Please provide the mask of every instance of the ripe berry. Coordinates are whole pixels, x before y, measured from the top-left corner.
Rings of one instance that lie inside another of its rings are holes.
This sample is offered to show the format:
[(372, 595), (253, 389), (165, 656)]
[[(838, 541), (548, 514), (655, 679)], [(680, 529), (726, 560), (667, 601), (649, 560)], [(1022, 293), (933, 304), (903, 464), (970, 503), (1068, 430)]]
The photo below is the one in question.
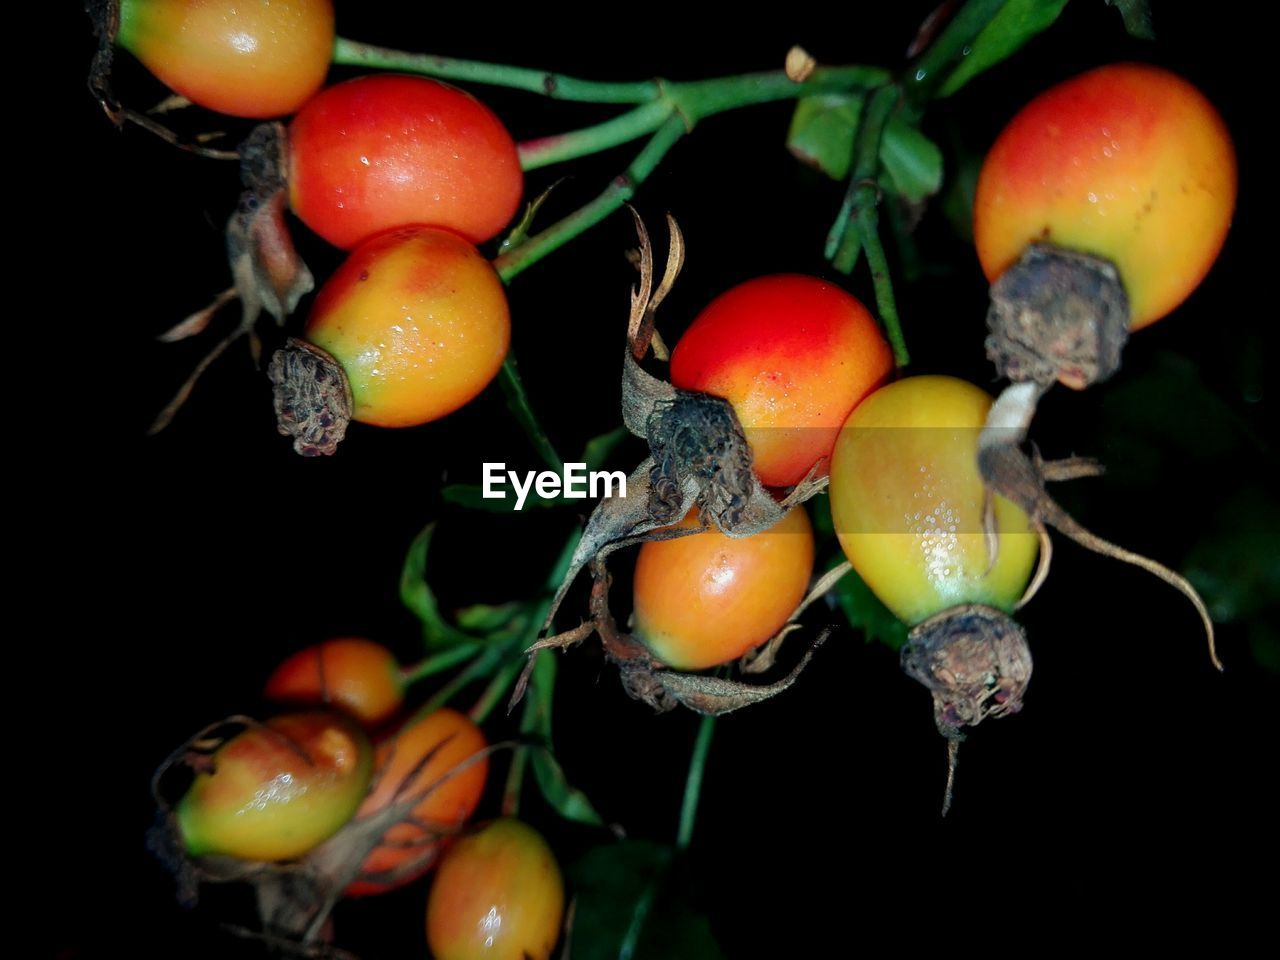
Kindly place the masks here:
[(719, 296), (700, 313), (671, 354), (671, 378), (675, 387), (714, 394), (729, 400), (743, 426), (754, 455), (753, 466), (762, 483), (771, 487), (798, 484), (818, 460), (829, 455), (840, 427), (854, 406), (890, 373), (893, 357), (872, 316), (857, 300), (833, 284), (803, 275), (776, 275), (749, 280)]
[(191, 787), (174, 809), (187, 852), (194, 856), (217, 854), (258, 861), (278, 861), (299, 857), (338, 831), (352, 816), (364, 796), (371, 776), (373, 751), (364, 734), (346, 719), (324, 713), (301, 713), (277, 717), (232, 737), (212, 755), (212, 770), (198, 773)]
[(554, 855), (541, 835), (519, 820), (500, 819), (452, 845), (440, 864), (428, 899), (426, 922), (428, 944), (436, 960), (548, 960), (559, 938), (564, 902), (563, 882)]
[(1032, 100), (1010, 122), (992, 146), (980, 174), (974, 208), (974, 233), (978, 254), (988, 279), (995, 281), (1034, 243), (1047, 243), (1101, 257), (1115, 264), (1128, 299), (1131, 329), (1139, 329), (1165, 316), (1185, 299), (1207, 273), (1224, 242), (1234, 208), (1237, 184), (1235, 154), (1229, 134), (1218, 112), (1193, 85), (1161, 68), (1138, 64), (1116, 64), (1097, 68), (1057, 85)]
[(141, 60), (160, 81), (197, 104), (229, 115), (266, 119), (294, 112), (321, 87), (329, 68), (334, 41), (334, 16), (331, 0), (121, 0), (118, 42)]
[[(360, 807), (359, 816), (367, 816), (396, 801), (430, 788), (412, 810), (412, 822), (402, 822), (389, 829), (364, 863), (360, 877), (347, 888), (347, 895), (360, 896), (385, 892), (411, 882), (430, 870), (442, 845), (440, 835), (455, 832), (472, 816), (484, 790), (489, 765), (486, 758), (476, 756), (488, 746), (483, 732), (465, 715), (444, 707), (406, 725), (397, 735), (378, 744), (376, 755), (377, 785)], [(413, 777), (409, 776), (419, 764), (423, 765)]]
[(830, 491), (833, 520), (841, 546), (861, 578), (899, 618), (911, 626), (947, 608), (965, 604), (981, 604), (1007, 611), (1014, 607), (1031, 577), (1039, 542), (1026, 517), (1017, 507), (997, 495), (994, 505), (999, 544), (995, 565), (990, 569), (983, 523), (984, 487), (976, 465), (978, 437), (992, 400), (979, 388), (947, 376), (909, 377), (876, 391), (854, 410), (843, 428), (832, 457)]
[[(639, 553), (635, 571), (633, 632), (660, 661), (678, 670), (697, 670), (732, 661), (769, 639), (783, 626), (803, 598), (812, 575), (814, 548), (812, 529), (804, 509), (797, 506), (769, 530), (744, 538), (733, 539), (714, 529), (672, 540), (645, 542)], [(689, 514), (679, 526), (697, 526), (696, 513)]]
[(477, 244), (491, 239), (514, 217), (523, 191), (523, 178), (515, 143), (499, 119), (488, 108), (467, 93), (437, 81), (412, 76), (380, 75), (354, 79), (331, 87), (310, 100), (290, 125), (289, 192), (291, 208), (310, 228), (336, 246), (349, 249), (381, 231), (410, 224), (423, 224), (448, 229)]
[(391, 652), (381, 645), (362, 638), (340, 638), (326, 641), (295, 653), (278, 666), (267, 682), (264, 693), (269, 699), (327, 706), (343, 711), (367, 728), (374, 728), (394, 716), (400, 709), (404, 695), (404, 684), (400, 666)]
[(505, 291), (491, 265), (468, 243), (446, 230), (417, 226), (388, 231), (359, 246), (320, 291), (305, 329), (305, 340), (292, 339), (273, 355), (269, 368), (279, 432), (294, 439), (294, 450), (305, 456), (334, 454), (351, 419), (384, 427), (414, 426), (438, 419), (460, 408), (481, 392), (501, 368), (509, 345), (510, 323)]

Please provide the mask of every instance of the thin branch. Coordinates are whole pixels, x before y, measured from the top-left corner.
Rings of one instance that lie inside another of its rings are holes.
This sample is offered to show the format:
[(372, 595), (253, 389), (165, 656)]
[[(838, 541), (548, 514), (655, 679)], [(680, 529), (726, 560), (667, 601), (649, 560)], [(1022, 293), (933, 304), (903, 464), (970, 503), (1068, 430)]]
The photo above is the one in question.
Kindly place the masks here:
[(510, 282), (518, 274), (601, 221), (618, 209), (633, 196), (636, 189), (655, 169), (669, 150), (686, 132), (685, 121), (677, 115), (667, 119), (623, 173), (613, 179), (599, 196), (552, 226), (528, 239), (513, 250), (493, 260), (494, 266), (504, 283)]
[(715, 715), (703, 715), (700, 721), (687, 776), (676, 843), (677, 850), (684, 851), (688, 848), (692, 840), (706, 764), (716, 720)]
[(660, 84), (655, 80), (617, 83), (590, 81), (541, 70), (402, 51), (361, 43), (340, 37), (335, 40), (332, 64), (404, 71), (444, 79), (511, 88), (562, 100), (601, 103), (642, 103), (657, 99), (661, 94)]

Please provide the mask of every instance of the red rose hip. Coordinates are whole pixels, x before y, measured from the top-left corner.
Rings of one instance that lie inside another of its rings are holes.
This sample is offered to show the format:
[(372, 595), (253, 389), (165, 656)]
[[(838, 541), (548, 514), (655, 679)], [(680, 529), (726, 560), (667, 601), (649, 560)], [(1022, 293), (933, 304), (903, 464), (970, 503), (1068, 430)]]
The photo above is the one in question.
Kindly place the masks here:
[(290, 125), (289, 193), (292, 210), (312, 229), (334, 245), (348, 250), (378, 232), (412, 223), (448, 229), (476, 244), (491, 239), (513, 218), (523, 191), (523, 175), (514, 141), (499, 119), (484, 104), (457, 88), (426, 78), (395, 75), (361, 77), (329, 88), (307, 102)]
[(731, 402), (752, 447), (755, 472), (766, 486), (787, 486), (800, 482), (817, 461), (829, 456), (841, 426), (856, 404), (890, 374), (893, 364), (891, 351), (866, 307), (840, 288), (814, 277), (776, 274), (745, 282), (714, 299), (695, 320), (672, 352), (671, 375), (675, 387), (717, 395)]

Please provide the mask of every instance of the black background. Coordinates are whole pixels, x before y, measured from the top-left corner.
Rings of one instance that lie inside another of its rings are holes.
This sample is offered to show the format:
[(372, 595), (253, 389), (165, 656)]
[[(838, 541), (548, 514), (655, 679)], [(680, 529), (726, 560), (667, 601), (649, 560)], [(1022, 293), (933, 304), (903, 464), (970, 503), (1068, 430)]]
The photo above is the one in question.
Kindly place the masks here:
[[(284, 652), (337, 633), (371, 634), (412, 661), (416, 627), (395, 594), (405, 547), (425, 522), (440, 520), (431, 579), (447, 608), (533, 593), (576, 518), (567, 511), (492, 517), (444, 507), (437, 496), (443, 479), (476, 482), (482, 460), (539, 466), (495, 390), (443, 422), (404, 432), (355, 427), (336, 458), (303, 461), (274, 430), (267, 385), (238, 346), (212, 368), (170, 430), (149, 440), (143, 431), (214, 337), (167, 346), (152, 339), (228, 284), (220, 231), (239, 190), (234, 165), (183, 155), (136, 129), (113, 130), (78, 83), (92, 50), (87, 24), (70, 21), (58, 136), (72, 157), (61, 193), (88, 228), (54, 224), (58, 261), (44, 290), (74, 335), (24, 343), (38, 382), (63, 403), (41, 406), (29, 461), (76, 492), (37, 498), (36, 579), (55, 630), (36, 644), (64, 693), (57, 709), (37, 711), (53, 762), (37, 793), (48, 824), (37, 895), (59, 915), (39, 936), (68, 956), (229, 956), (253, 951), (218, 933), (209, 913), (179, 910), (168, 877), (143, 850), (150, 772), (174, 744), (216, 717), (252, 708), (265, 674)], [(1239, 626), (1221, 629), (1224, 676), (1212, 671), (1190, 606), (1149, 576), (1062, 544), (1048, 585), (1023, 616), (1036, 656), (1036, 677), (1022, 715), (978, 730), (965, 745), (953, 814), (937, 816), (945, 762), (925, 693), (899, 671), (894, 653), (843, 629), (789, 694), (723, 720), (716, 733), (688, 875), (729, 957), (842, 955), (888, 935), (1001, 946), (1028, 911), (1053, 917), (1034, 942), (1117, 918), (1128, 935), (1150, 939), (1210, 921), (1229, 934), (1252, 920), (1249, 873), (1273, 865), (1276, 680), (1252, 659)], [(1167, 409), (1169, 435), (1116, 444), (1104, 395), (1137, 382), (1171, 353), (1189, 359), (1205, 382), (1259, 437), (1273, 436), (1274, 397), (1264, 392), (1269, 277), (1257, 275), (1271, 180), (1252, 94), (1261, 70), (1241, 27), (1191, 4), (1158, 5), (1154, 46), (1126, 38), (1115, 10), (1078, 0), (1047, 35), (931, 112), (925, 128), (947, 149), (981, 150), (1030, 93), (1088, 67), (1119, 58), (1149, 59), (1183, 72), (1217, 103), (1235, 137), (1242, 171), (1239, 213), (1218, 266), (1184, 307), (1133, 341), (1116, 381), (1089, 394), (1051, 394), (1034, 431), (1047, 453), (1095, 453), (1116, 473), (1063, 497), (1097, 531), (1177, 565), (1215, 506), (1248, 481), (1275, 490), (1274, 468), (1256, 462), (1225, 476), (1185, 451), (1213, 429), (1194, 404)], [(360, 40), (605, 78), (694, 78), (774, 67), (795, 41), (824, 61), (898, 64), (928, 4), (748, 14), (738, 7), (704, 12), (694, 24), (669, 7), (418, 12), (418, 4), (339, 3), (339, 32)], [(709, 119), (672, 151), (635, 200), (650, 223), (674, 211), (688, 238), (689, 263), (660, 320), (671, 338), (715, 294), (755, 274), (793, 270), (832, 277), (820, 249), (843, 188), (796, 163), (782, 147), (791, 108), (784, 103)], [(534, 406), (563, 455), (618, 423), (619, 347), (633, 275), (622, 254), (635, 240), (622, 213), (518, 278), (511, 288), (514, 346)], [(627, 697), (591, 645), (562, 659), (556, 718), (558, 749), (571, 778), (634, 837), (672, 838), (696, 718), (681, 712), (657, 717)], [(971, 248), (956, 240), (935, 209), (921, 225), (920, 243), (938, 269), (898, 293), (915, 372), (946, 372), (995, 388), (982, 353), (985, 288)], [(421, 885), (390, 898), (339, 908), (339, 941), (370, 957), (423, 955)], [(477, 88), (520, 139), (594, 123), (609, 111)], [(639, 146), (529, 175), (531, 196), (567, 172), (545, 215), (560, 216), (596, 194)], [(567, 860), (605, 837), (561, 823), (531, 798), (526, 811)], [(116, 86), (131, 103), (153, 103), (163, 91), (127, 61)], [(1124, 483), (1136, 448), (1159, 452), (1160, 483)], [(302, 252), (319, 278), (339, 262), (319, 241), (303, 236)], [(871, 288), (863, 269), (847, 285), (869, 303)], [(641, 457), (633, 441), (616, 466)], [(74, 353), (66, 374), (55, 356)]]

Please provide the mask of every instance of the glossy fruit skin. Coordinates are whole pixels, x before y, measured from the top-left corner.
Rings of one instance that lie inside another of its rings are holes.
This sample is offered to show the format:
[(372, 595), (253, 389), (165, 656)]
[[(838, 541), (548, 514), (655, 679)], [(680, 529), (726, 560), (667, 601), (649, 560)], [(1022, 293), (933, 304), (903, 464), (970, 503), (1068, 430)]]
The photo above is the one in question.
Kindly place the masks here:
[(523, 177), (515, 142), (496, 115), (469, 94), (441, 82), (412, 76), (379, 75), (359, 78), (330, 87), (308, 102), (290, 124), (289, 197), (294, 212), (314, 231), (335, 245), (348, 250), (376, 233), (406, 224), (427, 224), (452, 230), (476, 244), (491, 239), (514, 217), (523, 191)]
[(983, 523), (984, 488), (977, 467), (977, 440), (992, 400), (983, 390), (958, 379), (940, 376), (909, 377), (881, 388), (860, 404), (845, 424), (833, 453), (830, 482), (831, 508), (837, 536), (856, 572), (891, 611), (910, 626), (959, 604), (982, 604), (1011, 612), (1029, 582), (1038, 551), (1038, 539), (1020, 508), (997, 496), (995, 506), (999, 545), (997, 561), (989, 574)]
[(270, 675), (263, 694), (273, 700), (325, 706), (342, 711), (368, 729), (376, 728), (398, 712), (403, 702), (405, 688), (400, 666), (393, 654), (383, 646), (365, 638), (336, 638), (301, 650), (284, 660)]
[[(814, 559), (814, 537), (805, 509), (797, 507), (767, 531), (736, 540), (714, 529), (672, 540), (647, 542), (640, 548), (635, 571), (633, 632), (661, 662), (680, 670), (698, 670), (733, 661), (773, 636), (786, 622), (804, 596), (812, 574)], [(696, 513), (690, 513), (679, 526), (697, 526)]]
[(559, 938), (564, 904), (563, 882), (555, 857), (541, 835), (519, 820), (500, 819), (452, 845), (440, 864), (428, 899), (426, 927), (429, 947), (435, 960), (548, 960)]
[(228, 739), (212, 756), (213, 772), (200, 772), (174, 810), (188, 853), (194, 856), (217, 854), (258, 861), (279, 861), (299, 857), (337, 832), (353, 816), (367, 790), (373, 766), (373, 749), (362, 731), (346, 718), (322, 712), (283, 715)]
[(840, 427), (856, 404), (887, 377), (893, 366), (892, 354), (870, 313), (857, 300), (833, 284), (803, 275), (773, 275), (749, 280), (720, 295), (701, 312), (671, 353), (671, 379), (678, 388), (709, 393), (730, 400), (753, 450), (755, 472), (767, 487), (798, 484), (818, 460), (829, 455)]
[(1231, 138), (1218, 112), (1194, 86), (1164, 69), (1138, 64), (1103, 66), (1061, 83), (1035, 98), (1014, 117), (993, 145), (980, 174), (974, 208), (974, 239), (985, 274), (992, 282), (1019, 258), (1028, 244), (1042, 241), (1100, 256), (1115, 263), (1130, 301), (1131, 329), (1139, 329), (1165, 316), (1182, 302), (1208, 272), (1223, 245), (1235, 204), (1237, 185), (1236, 161)]
[(136, 56), (163, 83), (200, 106), (234, 116), (267, 119), (297, 111), (323, 84), (330, 64), (334, 40), (334, 10), (329, 0), (122, 0), (118, 42)]
[(355, 420), (384, 427), (412, 426), (435, 420), (460, 408), (480, 393), (498, 372), (507, 353), (510, 337), (510, 320), (505, 291), (492, 267), (473, 246), (448, 231), (426, 227), (407, 227), (377, 236), (354, 251), (318, 294), (305, 330), (305, 338), (331, 354), (345, 370), (352, 390)]
[[(360, 807), (360, 816), (370, 815), (391, 803), (414, 766), (433, 750), (437, 751), (400, 795), (406, 795), (429, 786), (487, 747), (483, 732), (465, 715), (444, 707), (404, 727), (397, 736), (379, 744), (376, 751), (377, 785)], [(483, 793), (488, 772), (488, 758), (479, 758), (436, 786), (414, 807), (413, 817), (420, 822), (437, 826), (443, 831), (455, 831), (470, 819)], [(442, 844), (406, 846), (433, 835), (415, 824), (401, 823), (388, 830), (381, 845), (372, 850), (361, 870), (368, 875), (397, 869), (433, 847), (438, 852)], [(349, 897), (377, 894), (406, 885), (424, 874), (435, 864), (432, 857), (408, 874), (384, 882), (366, 878), (358, 880), (346, 889)]]

